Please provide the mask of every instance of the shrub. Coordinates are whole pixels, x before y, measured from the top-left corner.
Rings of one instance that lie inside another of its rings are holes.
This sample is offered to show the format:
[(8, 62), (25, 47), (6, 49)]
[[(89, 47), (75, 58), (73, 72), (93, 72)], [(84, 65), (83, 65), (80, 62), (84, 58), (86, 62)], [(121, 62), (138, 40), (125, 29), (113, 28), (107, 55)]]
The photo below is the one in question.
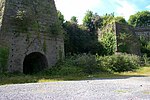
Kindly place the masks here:
[(101, 66), (106, 69), (112, 71), (117, 72), (132, 71), (135, 69), (137, 69), (140, 65), (140, 61), (139, 57), (135, 55), (123, 54), (119, 54), (115, 55), (102, 57), (99, 58), (99, 64), (100, 62), (99, 66), (101, 67)]
[(0, 46), (0, 72), (4, 72), (7, 70), (6, 66), (7, 68), (7, 64), (9, 53), (9, 49), (6, 47)]
[(104, 33), (102, 39), (101, 37), (101, 42), (104, 47), (105, 53), (107, 55), (111, 55), (115, 53), (116, 49), (116, 38), (114, 34), (115, 33)]
[(140, 60), (138, 56), (126, 54), (121, 54), (109, 56), (104, 56), (104, 57), (96, 55), (86, 54), (79, 54), (81, 55), (76, 55), (68, 57), (63, 62), (59, 63), (54, 67), (53, 67), (50, 69), (45, 71), (44, 74), (49, 75), (59, 75), (63, 76), (74, 75), (87, 74), (91, 74), (99, 72), (117, 72), (132, 71), (137, 68), (140, 64)]
[(48, 70), (46, 70), (43, 72), (40, 73), (43, 74), (44, 72), (44, 75), (55, 75), (53, 76), (58, 75), (64, 76), (71, 75), (76, 75), (82, 73), (82, 69), (76, 66), (74, 66), (74, 60), (75, 60), (77, 55), (68, 57), (63, 61), (56, 64), (57, 65), (53, 67)]
[(146, 54), (149, 58), (150, 56), (150, 41), (149, 41), (144, 37), (140, 37), (141, 48), (141, 52), (144, 54)]
[(74, 66), (77, 66), (83, 69), (83, 72), (86, 73), (91, 74), (98, 71), (97, 60), (96, 61), (96, 56), (89, 54), (84, 54), (82, 55), (78, 55), (78, 56), (74, 61)]
[(141, 65), (144, 66), (149, 66), (150, 64), (150, 58), (146, 56), (148, 55), (146, 54), (144, 54), (141, 58)]

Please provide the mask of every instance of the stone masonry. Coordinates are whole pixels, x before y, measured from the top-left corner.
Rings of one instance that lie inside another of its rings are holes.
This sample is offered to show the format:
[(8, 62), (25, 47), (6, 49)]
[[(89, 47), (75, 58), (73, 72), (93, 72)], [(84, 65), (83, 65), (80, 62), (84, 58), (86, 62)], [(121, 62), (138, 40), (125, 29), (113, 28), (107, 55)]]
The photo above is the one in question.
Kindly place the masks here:
[[(0, 44), (9, 48), (9, 55), (7, 67), (9, 72), (19, 72), (30, 73), (54, 66), (58, 61), (59, 60), (63, 59), (64, 55), (64, 45), (63, 36), (61, 35), (61, 31), (60, 27), (58, 23), (57, 13), (54, 0), (0, 0)], [(34, 65), (30, 64), (32, 63), (37, 64), (37, 69)], [(36, 69), (35, 71), (34, 68)]]
[[(150, 27), (137, 27), (135, 28), (126, 24), (122, 24), (114, 22), (115, 23), (109, 24), (105, 27), (104, 28), (99, 30), (98, 33), (98, 35), (99, 41), (103, 35), (104, 34), (108, 32), (111, 32), (115, 34), (116, 40), (117, 41), (116, 44), (117, 42), (116, 47), (116, 52), (122, 52), (131, 54), (140, 55), (141, 55), (140, 46), (141, 46), (140, 43), (139, 38), (142, 37), (144, 37), (148, 42), (150, 39)], [(124, 40), (119, 38), (123, 35), (122, 34), (126, 35), (127, 36), (122, 38), (124, 38)], [(124, 49), (126, 51), (121, 51)], [(123, 44), (125, 45), (122, 45)]]

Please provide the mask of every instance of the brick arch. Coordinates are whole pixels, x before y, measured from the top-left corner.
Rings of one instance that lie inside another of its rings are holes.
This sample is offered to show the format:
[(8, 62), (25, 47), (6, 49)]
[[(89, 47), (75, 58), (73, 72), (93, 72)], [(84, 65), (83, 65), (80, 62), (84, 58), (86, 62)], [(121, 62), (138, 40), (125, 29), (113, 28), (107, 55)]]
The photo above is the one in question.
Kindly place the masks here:
[(43, 70), (48, 67), (48, 62), (46, 56), (39, 52), (35, 52), (31, 53), (29, 55), (25, 56), (25, 58), (23, 64), (23, 73), (26, 74), (31, 74), (36, 73), (42, 70)]

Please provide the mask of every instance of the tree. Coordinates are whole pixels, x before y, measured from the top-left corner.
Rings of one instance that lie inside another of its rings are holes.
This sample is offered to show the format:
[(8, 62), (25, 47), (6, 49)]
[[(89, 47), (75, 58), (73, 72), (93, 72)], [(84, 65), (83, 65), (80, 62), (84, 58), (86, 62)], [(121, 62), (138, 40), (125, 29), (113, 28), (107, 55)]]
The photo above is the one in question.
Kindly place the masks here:
[(83, 20), (83, 24), (86, 28), (87, 27), (88, 30), (90, 30), (90, 32), (94, 32), (99, 28), (101, 28), (103, 24), (103, 20), (102, 17), (97, 14), (96, 12), (94, 15), (92, 11), (87, 11), (87, 12)]
[(58, 9), (57, 13), (60, 24), (63, 25), (65, 20), (64, 21), (64, 16)]
[(104, 27), (108, 24), (112, 23), (113, 22), (115, 17), (114, 18), (114, 13), (109, 14), (105, 13), (107, 14), (102, 17), (103, 19), (103, 27)]
[(84, 18), (83, 19), (83, 24), (86, 28), (87, 26), (87, 29), (91, 32), (95, 29), (93, 21), (93, 16), (94, 16), (92, 11), (87, 11)]
[(150, 11), (140, 11), (142, 12), (138, 12), (135, 14), (130, 16), (129, 20), (128, 21), (129, 24), (135, 27), (139, 27), (144, 26), (145, 27), (146, 26), (150, 26)]
[(97, 14), (96, 12), (93, 17), (93, 23), (95, 27), (95, 29), (102, 28), (103, 22), (103, 21), (102, 17)]
[(117, 22), (123, 24), (127, 24), (126, 20), (124, 20), (126, 19), (120, 16), (116, 16), (118, 17), (115, 17), (115, 22)]
[(71, 23), (77, 24), (78, 22), (77, 17), (73, 16), (72, 16), (70, 20)]

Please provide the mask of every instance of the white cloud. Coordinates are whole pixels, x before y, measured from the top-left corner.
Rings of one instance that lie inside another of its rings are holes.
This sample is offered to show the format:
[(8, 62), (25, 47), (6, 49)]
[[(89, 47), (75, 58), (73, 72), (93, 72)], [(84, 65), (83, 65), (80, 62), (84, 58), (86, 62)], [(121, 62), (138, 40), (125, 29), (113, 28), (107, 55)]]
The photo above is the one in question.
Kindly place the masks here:
[(145, 7), (148, 9), (150, 9), (150, 5), (149, 5)]
[(116, 0), (116, 3), (119, 5), (116, 10), (117, 15), (122, 16), (127, 20), (129, 19), (130, 15), (131, 15), (135, 14), (138, 10), (138, 8), (134, 5), (128, 2), (126, 1), (128, 0)]
[(89, 10), (91, 10), (95, 8), (96, 7), (100, 6), (101, 4), (101, 0), (55, 0), (56, 5), (57, 9), (61, 11), (64, 16), (66, 20), (71, 20), (69, 19), (73, 16), (76, 16), (78, 19), (80, 24), (81, 22), (82, 24), (82, 20), (84, 16), (86, 11)]
[(150, 5), (149, 5), (144, 8), (148, 9), (150, 12)]

